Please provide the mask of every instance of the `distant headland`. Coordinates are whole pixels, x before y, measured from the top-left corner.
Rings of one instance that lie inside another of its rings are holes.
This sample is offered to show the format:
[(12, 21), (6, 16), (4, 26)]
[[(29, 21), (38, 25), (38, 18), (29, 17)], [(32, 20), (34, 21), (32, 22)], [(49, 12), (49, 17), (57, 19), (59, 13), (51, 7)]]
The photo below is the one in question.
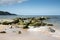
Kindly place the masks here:
[(15, 15), (17, 14), (8, 13), (10, 12), (0, 11), (0, 15)]

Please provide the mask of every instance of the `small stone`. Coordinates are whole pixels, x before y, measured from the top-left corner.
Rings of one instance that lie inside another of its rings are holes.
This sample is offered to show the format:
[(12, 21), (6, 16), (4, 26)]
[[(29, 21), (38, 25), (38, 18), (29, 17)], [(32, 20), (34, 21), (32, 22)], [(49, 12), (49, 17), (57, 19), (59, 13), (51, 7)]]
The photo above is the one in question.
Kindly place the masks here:
[(47, 24), (47, 26), (53, 26), (53, 24)]
[(51, 28), (49, 28), (51, 32), (55, 32), (55, 30)]
[(18, 31), (18, 34), (21, 34), (21, 31)]
[(0, 33), (7, 33), (5, 31), (1, 31)]

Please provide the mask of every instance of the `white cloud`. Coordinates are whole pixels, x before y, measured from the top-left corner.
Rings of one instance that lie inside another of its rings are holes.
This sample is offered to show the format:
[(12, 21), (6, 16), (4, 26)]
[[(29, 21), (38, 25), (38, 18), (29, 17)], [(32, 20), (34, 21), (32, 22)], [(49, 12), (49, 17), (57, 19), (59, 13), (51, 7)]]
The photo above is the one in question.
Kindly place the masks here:
[(28, 0), (0, 0), (0, 5), (9, 5), (13, 4), (20, 3), (27, 1)]

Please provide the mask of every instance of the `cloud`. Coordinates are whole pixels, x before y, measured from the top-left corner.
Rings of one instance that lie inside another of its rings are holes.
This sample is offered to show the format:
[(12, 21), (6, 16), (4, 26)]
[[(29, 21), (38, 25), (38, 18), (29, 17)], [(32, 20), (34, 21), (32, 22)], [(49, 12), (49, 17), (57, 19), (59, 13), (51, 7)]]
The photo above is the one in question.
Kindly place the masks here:
[(9, 5), (18, 3), (22, 3), (28, 0), (0, 0), (0, 5)]

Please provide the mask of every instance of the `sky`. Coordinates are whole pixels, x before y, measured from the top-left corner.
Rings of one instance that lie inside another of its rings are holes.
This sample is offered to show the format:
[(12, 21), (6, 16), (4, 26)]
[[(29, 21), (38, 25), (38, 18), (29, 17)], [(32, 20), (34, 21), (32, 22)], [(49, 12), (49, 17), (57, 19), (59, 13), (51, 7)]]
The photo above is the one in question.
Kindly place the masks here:
[(6, 11), (14, 14), (23, 15), (60, 15), (60, 0), (0, 0), (0, 11)]

